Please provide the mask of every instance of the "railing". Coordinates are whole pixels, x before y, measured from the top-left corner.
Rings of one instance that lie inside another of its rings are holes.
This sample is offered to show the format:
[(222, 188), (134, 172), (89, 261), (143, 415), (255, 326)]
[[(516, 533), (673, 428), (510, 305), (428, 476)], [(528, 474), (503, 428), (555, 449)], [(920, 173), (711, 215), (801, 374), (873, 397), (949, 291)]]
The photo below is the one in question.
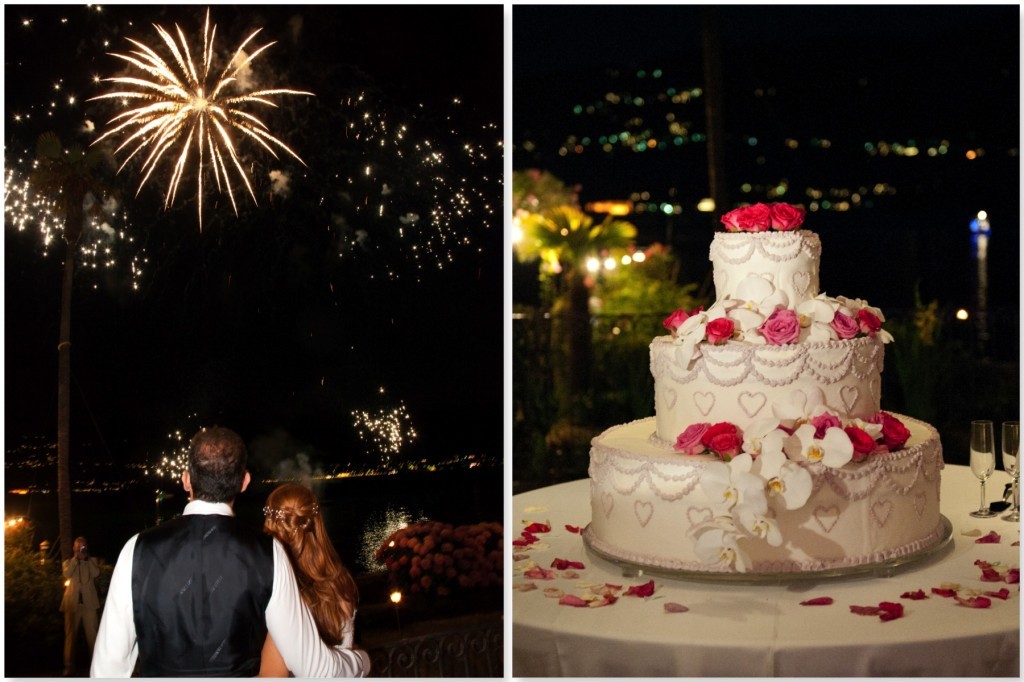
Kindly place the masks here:
[(445, 629), (426, 635), (403, 639), (369, 649), (372, 665), (370, 677), (503, 677), (503, 621), (499, 614), (492, 619), (467, 626)]

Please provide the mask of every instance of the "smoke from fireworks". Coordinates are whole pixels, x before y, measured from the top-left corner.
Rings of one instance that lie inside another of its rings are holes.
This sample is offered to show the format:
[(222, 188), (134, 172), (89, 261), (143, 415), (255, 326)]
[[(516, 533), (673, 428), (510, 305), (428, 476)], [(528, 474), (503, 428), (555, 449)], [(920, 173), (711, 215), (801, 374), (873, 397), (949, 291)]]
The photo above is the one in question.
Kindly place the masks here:
[[(251, 104), (277, 107), (269, 98), (278, 95), (310, 95), (314, 93), (284, 88), (245, 91), (252, 62), (275, 42), (268, 43), (247, 55), (244, 49), (262, 29), (258, 29), (241, 43), (219, 75), (211, 79), (216, 26), (211, 27), (207, 10), (199, 67), (195, 63), (184, 33), (176, 24), (177, 40), (160, 25), (153, 25), (174, 59), (170, 64), (144, 43), (128, 38), (137, 49), (127, 54), (111, 54), (145, 73), (148, 77), (121, 76), (103, 79), (124, 88), (92, 99), (116, 99), (139, 104), (115, 116), (109, 123), (112, 127), (100, 136), (96, 142), (111, 136), (126, 136), (115, 153), (131, 148), (119, 171), (137, 154), (142, 158), (140, 191), (165, 157), (174, 157), (164, 204), (166, 209), (174, 200), (181, 180), (193, 154), (196, 162), (199, 224), (201, 229), (204, 176), (211, 172), (219, 192), (226, 192), (237, 215), (232, 171), (247, 189), (254, 203), (258, 203), (247, 174), (239, 158), (232, 131), (259, 145), (278, 158), (275, 147), (286, 152), (302, 163), (302, 159), (287, 145), (269, 132), (268, 125), (239, 106)], [(244, 90), (241, 94), (228, 94), (237, 89)]]

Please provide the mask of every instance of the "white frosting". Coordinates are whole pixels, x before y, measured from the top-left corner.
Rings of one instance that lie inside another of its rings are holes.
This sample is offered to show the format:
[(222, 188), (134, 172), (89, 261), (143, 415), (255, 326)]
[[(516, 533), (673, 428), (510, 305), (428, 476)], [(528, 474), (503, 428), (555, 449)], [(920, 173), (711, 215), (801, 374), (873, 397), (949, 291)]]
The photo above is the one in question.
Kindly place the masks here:
[[(886, 561), (924, 549), (941, 539), (942, 527), (939, 506), (940, 471), (943, 465), (939, 436), (934, 428), (922, 422), (899, 416), (912, 434), (905, 450), (872, 457), (865, 462), (833, 470), (818, 464), (803, 463), (813, 478), (813, 494), (802, 508), (778, 513), (777, 518), (785, 543), (777, 548), (751, 538), (744, 541), (754, 572), (818, 571)], [(588, 541), (600, 552), (635, 563), (674, 570), (715, 571), (699, 561), (689, 531), (710, 519), (712, 506), (698, 483), (702, 472), (713, 457), (680, 455), (654, 437), (654, 420), (650, 418), (611, 428), (593, 440), (590, 465), (592, 520), (587, 532)]]
[(677, 346), (669, 336), (655, 338), (650, 347), (650, 363), (655, 385), (655, 405), (658, 437), (671, 443), (687, 427), (696, 423), (732, 422), (742, 430), (755, 420), (772, 416), (772, 404), (789, 398), (795, 390), (809, 393), (821, 390), (831, 413), (844, 417), (867, 419), (880, 410), (880, 377), (883, 367), (883, 344), (877, 336), (817, 343), (811, 342), (779, 346), (753, 345), (731, 341), (719, 346), (702, 344), (700, 357), (683, 366), (677, 359)]
[(803, 230), (788, 232), (719, 232), (714, 235), (710, 250), (716, 296), (719, 302), (728, 296), (735, 298), (740, 282), (749, 274), (761, 275), (773, 283), (776, 289), (785, 292), (789, 300), (788, 308), (792, 309), (801, 303), (816, 296), (819, 292), (819, 270), (821, 245), (817, 235), (810, 231)]

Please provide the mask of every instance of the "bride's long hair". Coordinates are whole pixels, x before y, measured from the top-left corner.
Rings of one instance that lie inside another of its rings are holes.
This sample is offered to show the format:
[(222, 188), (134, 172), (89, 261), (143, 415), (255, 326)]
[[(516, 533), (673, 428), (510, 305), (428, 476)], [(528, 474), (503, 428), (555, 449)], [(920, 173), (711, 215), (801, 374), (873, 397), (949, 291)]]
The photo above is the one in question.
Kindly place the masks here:
[(358, 588), (352, 576), (342, 563), (326, 532), (317, 498), (308, 487), (287, 482), (271, 492), (264, 508), (265, 520), (264, 531), (276, 537), (284, 546), (294, 569), (301, 596), (313, 615), (322, 640), (330, 647), (342, 643), (344, 624), (351, 618), (358, 603)]

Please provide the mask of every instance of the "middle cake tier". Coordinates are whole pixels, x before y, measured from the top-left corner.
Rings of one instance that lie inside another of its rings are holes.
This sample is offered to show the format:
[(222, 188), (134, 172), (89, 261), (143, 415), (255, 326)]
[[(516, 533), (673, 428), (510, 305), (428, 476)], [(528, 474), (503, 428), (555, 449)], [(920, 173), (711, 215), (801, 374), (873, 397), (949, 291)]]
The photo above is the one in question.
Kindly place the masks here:
[(834, 414), (850, 418), (868, 419), (879, 413), (884, 352), (883, 341), (876, 336), (821, 342), (809, 342), (778, 346), (730, 342), (720, 345), (702, 344), (699, 356), (684, 364), (678, 357), (679, 345), (670, 336), (654, 338), (650, 346), (650, 365), (655, 387), (656, 436), (670, 445), (688, 426), (698, 423), (730, 422), (743, 430), (757, 420), (773, 418), (777, 406), (810, 413), (815, 405), (823, 403)]

